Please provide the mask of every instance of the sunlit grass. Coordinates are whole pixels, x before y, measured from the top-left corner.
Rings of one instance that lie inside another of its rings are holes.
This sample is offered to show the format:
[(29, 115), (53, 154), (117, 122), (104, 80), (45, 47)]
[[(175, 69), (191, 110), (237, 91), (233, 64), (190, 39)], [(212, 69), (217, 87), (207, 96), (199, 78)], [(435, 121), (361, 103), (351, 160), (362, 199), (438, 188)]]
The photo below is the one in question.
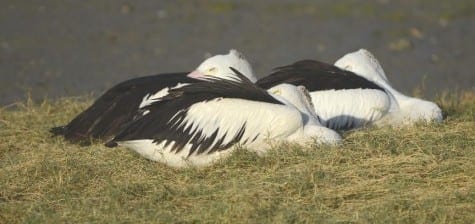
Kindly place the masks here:
[(65, 123), (90, 104), (90, 99), (70, 98), (38, 104), (27, 102), (18, 104), (16, 109), (0, 109), (0, 223), (39, 222), (54, 223), (67, 222), (71, 223), (94, 222), (106, 223), (121, 222), (152, 222), (161, 223), (184, 222), (245, 223), (342, 222), (379, 223), (394, 222), (417, 223), (475, 223), (475, 93), (442, 94), (437, 101), (443, 108), (447, 117), (443, 123), (429, 125), (423, 124), (405, 128), (372, 128), (344, 133), (344, 142), (338, 146), (327, 146), (303, 149), (292, 146), (282, 146), (274, 150), (266, 157), (262, 158), (245, 151), (239, 151), (229, 159), (209, 168), (177, 170), (146, 160), (134, 153), (123, 148), (109, 149), (98, 143), (90, 146), (71, 145), (60, 138), (52, 138), (48, 132), (49, 127)]

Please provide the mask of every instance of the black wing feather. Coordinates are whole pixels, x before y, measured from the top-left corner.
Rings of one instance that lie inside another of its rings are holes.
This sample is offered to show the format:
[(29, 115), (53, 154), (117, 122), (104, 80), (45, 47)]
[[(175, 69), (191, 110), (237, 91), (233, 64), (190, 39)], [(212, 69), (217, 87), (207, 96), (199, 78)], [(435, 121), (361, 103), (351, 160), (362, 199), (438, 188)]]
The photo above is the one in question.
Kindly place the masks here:
[(289, 65), (275, 68), (271, 74), (257, 81), (257, 85), (263, 88), (268, 88), (283, 83), (289, 83), (295, 85), (304, 85), (310, 92), (315, 91), (329, 90), (333, 89), (337, 90), (344, 89), (356, 89), (360, 88), (365, 89), (376, 89), (384, 91), (384, 89), (372, 82), (352, 72), (341, 69), (333, 65), (313, 60), (302, 60)]
[(184, 83), (197, 82), (198, 80), (189, 78), (185, 75), (189, 74), (184, 72), (182, 73), (171, 73), (155, 75), (131, 79), (118, 84), (107, 91), (101, 96), (88, 108), (75, 117), (71, 122), (64, 126), (52, 128), (50, 132), (56, 135), (62, 135), (68, 140), (75, 142), (87, 140), (93, 138), (106, 140), (111, 138), (120, 132), (122, 128), (134, 119), (139, 106), (144, 96), (155, 93), (163, 88), (176, 86), (179, 83)]

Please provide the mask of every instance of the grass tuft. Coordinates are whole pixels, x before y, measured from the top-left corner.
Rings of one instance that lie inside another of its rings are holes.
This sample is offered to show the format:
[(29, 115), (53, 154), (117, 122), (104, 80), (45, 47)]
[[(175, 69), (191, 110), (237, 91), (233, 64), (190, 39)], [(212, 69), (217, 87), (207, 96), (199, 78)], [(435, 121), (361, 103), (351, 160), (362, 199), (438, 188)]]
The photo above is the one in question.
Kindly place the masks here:
[(109, 149), (98, 143), (86, 147), (69, 144), (60, 138), (52, 138), (48, 132), (49, 128), (65, 123), (90, 104), (91, 100), (83, 98), (67, 98), (52, 102), (47, 101), (37, 104), (30, 101), (16, 104), (15, 108), (0, 108), (0, 223), (52, 223), (67, 222), (71, 223), (96, 222), (106, 223), (121, 222), (156, 222), (161, 223), (184, 222), (243, 223), (345, 222), (370, 223), (402, 222), (409, 223), (475, 223), (475, 92), (453, 94), (444, 93), (436, 100), (446, 113), (446, 120), (440, 124), (419, 124), (412, 127), (398, 128), (371, 128), (344, 133), (345, 140), (341, 145), (300, 148), (294, 145), (284, 145), (277, 147), (266, 157), (261, 158), (244, 150), (239, 150), (229, 159), (207, 168), (178, 170), (147, 160), (123, 148)]

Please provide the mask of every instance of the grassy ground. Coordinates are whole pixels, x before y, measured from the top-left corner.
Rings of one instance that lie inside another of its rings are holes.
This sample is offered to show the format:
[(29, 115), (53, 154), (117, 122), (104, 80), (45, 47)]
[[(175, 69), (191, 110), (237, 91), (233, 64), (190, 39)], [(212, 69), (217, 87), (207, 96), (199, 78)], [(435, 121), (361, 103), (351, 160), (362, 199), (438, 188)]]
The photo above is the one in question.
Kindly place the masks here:
[(98, 144), (86, 147), (71, 145), (59, 138), (51, 138), (47, 130), (54, 125), (64, 124), (91, 102), (83, 99), (67, 99), (35, 105), (31, 103), (19, 104), (17, 109), (0, 109), (0, 223), (47, 223), (70, 222), (131, 223), (150, 222), (167, 223), (176, 222), (251, 223), (336, 222), (417, 223), (475, 223), (475, 93), (441, 97), (438, 102), (447, 114), (447, 119), (441, 124), (428, 125), (399, 129), (368, 129), (345, 133), (345, 142), (338, 146), (301, 149), (290, 146), (277, 147), (268, 157), (260, 158), (249, 152), (240, 151), (228, 160), (209, 168), (177, 170), (146, 160), (123, 148), (110, 149)]

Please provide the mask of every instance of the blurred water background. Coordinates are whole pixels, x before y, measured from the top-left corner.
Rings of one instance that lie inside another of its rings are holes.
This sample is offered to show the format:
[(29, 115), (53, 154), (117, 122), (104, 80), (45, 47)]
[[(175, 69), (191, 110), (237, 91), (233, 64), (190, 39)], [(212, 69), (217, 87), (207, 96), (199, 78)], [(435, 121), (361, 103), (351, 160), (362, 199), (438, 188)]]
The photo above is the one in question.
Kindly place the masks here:
[(5, 105), (25, 99), (28, 94), (35, 100), (90, 94), (97, 95), (120, 81), (139, 76), (178, 71), (190, 71), (209, 55), (227, 52), (231, 47), (240, 50), (252, 64), (256, 73), (261, 76), (267, 74), (274, 67), (288, 64), (301, 59), (315, 59), (332, 63), (344, 54), (364, 47), (374, 53), (381, 63), (393, 85), (405, 93), (411, 94), (418, 88), (425, 98), (432, 98), (445, 90), (473, 90), (475, 85), (475, 75), (471, 68), (475, 63), (475, 0), (440, 1), (436, 0), (421, 0), (405, 1), (383, 0), (361, 1), (357, 0), (339, 1), (328, 0), (310, 1), (292, 1), (288, 0), (258, 1), (185, 1), (83, 1), (61, 0), (27, 1), (1, 0), (0, 7), (0, 105)]

